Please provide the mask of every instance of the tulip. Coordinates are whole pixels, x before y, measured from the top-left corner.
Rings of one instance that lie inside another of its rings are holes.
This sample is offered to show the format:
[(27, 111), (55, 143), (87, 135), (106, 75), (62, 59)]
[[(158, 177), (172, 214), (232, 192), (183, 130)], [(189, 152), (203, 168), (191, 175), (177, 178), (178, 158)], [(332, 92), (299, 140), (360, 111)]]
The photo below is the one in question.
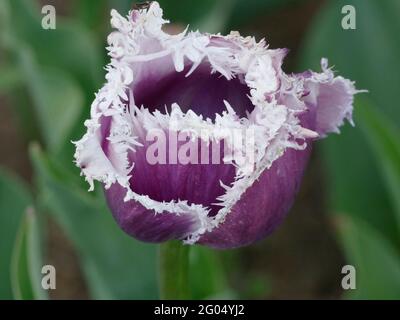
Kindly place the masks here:
[(76, 145), (75, 161), (93, 190), (95, 180), (103, 184), (108, 205), (118, 225), (127, 233), (137, 239), (148, 242), (164, 242), (170, 240), (181, 240), (188, 244), (198, 244), (224, 249), (248, 245), (267, 236), (281, 222), (293, 203), (309, 158), (313, 142), (339, 130), (346, 119), (352, 124), (353, 97), (358, 91), (350, 80), (334, 75), (325, 58), (321, 60), (321, 73), (309, 71), (299, 74), (286, 74), (281, 68), (287, 49), (269, 49), (264, 39), (258, 42), (252, 37), (242, 37), (237, 31), (226, 35), (184, 31), (172, 36), (161, 29), (167, 23), (157, 2), (152, 2), (148, 7), (134, 10), (125, 18), (115, 11), (111, 10), (111, 23), (115, 31), (108, 36), (108, 51), (111, 61), (107, 67), (106, 83), (98, 92), (92, 105), (90, 119), (85, 122), (88, 131)]

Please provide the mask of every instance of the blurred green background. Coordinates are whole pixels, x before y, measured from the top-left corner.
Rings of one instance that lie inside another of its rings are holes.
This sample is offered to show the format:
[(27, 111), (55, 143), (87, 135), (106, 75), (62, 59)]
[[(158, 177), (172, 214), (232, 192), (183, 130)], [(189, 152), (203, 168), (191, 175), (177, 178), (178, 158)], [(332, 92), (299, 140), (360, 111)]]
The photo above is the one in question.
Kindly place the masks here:
[[(291, 50), (284, 66), (285, 72), (296, 72), (311, 68), (319, 70), (320, 57), (327, 57), (339, 74), (356, 81), (358, 89), (367, 89), (370, 93), (357, 96), (354, 117), (356, 128), (346, 125), (339, 134), (317, 143), (299, 195), (288, 217), (272, 236), (250, 247), (222, 252), (195, 246), (190, 252), (192, 298), (262, 299), (269, 298), (328, 298), (400, 299), (400, 109), (398, 99), (400, 84), (400, 1), (396, 0), (246, 0), (160, 0), (166, 16), (179, 29), (189, 23), (194, 30), (225, 33), (232, 29), (267, 40), (271, 47), (287, 47)], [(125, 14), (134, 3), (130, 0), (74, 0), (68, 1), (0, 0), (0, 299), (108, 299), (137, 299), (158, 298), (157, 273), (157, 246), (136, 242), (118, 229), (105, 205), (100, 187), (92, 194), (71, 161), (74, 150), (71, 141), (79, 139), (84, 131), (83, 122), (88, 116), (91, 102), (104, 81), (106, 57), (105, 45), (106, 35), (110, 32), (109, 13), (112, 7)], [(53, 264), (57, 271), (57, 290), (41, 290), (41, 269), (44, 264)], [(56, 30), (41, 29), (41, 7), (46, 4), (54, 5), (57, 13)], [(356, 9), (356, 30), (345, 30), (341, 27), (342, 7), (351, 3)], [(342, 290), (342, 267), (348, 263), (356, 267), (356, 290)]]

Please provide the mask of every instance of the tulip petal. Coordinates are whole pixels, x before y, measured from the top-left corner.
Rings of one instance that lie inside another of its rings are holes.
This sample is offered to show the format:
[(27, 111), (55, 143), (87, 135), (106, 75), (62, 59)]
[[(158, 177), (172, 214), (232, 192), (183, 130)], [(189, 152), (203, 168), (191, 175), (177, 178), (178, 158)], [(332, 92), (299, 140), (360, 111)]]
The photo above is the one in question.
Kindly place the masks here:
[(339, 133), (339, 127), (343, 125), (345, 118), (353, 125), (352, 117), (354, 94), (364, 91), (356, 90), (353, 82), (340, 76), (335, 77), (332, 70), (328, 68), (328, 61), (322, 58), (321, 63), (323, 73), (307, 72), (300, 76), (304, 81), (304, 87), (307, 94), (303, 99), (309, 109), (316, 109), (316, 126), (315, 130), (321, 137), (325, 137), (329, 133)]
[(264, 171), (258, 180), (243, 194), (241, 198), (233, 207), (223, 223), (211, 232), (205, 234), (200, 238), (199, 243), (219, 249), (233, 248), (248, 245), (263, 238), (272, 232), (280, 223), (289, 210), (293, 203), (296, 194), (300, 186), (301, 179), (311, 151), (311, 145), (305, 151), (291, 150), (286, 151), (284, 155), (274, 162), (270, 169)]
[(140, 240), (147, 242), (161, 242), (176, 239), (183, 239), (189, 236), (199, 228), (201, 224), (196, 212), (186, 212), (178, 215), (174, 213), (166, 212), (161, 212), (157, 213), (153, 210), (148, 209), (137, 201), (132, 200), (128, 201), (124, 201), (124, 188), (117, 183), (105, 190), (105, 194), (108, 204), (115, 219), (122, 230)]

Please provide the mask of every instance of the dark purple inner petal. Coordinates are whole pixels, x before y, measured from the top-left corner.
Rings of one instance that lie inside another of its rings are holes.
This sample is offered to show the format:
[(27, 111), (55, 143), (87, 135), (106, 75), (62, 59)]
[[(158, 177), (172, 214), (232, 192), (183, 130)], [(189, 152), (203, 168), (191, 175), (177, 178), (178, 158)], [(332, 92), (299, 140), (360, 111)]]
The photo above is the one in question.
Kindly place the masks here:
[(142, 148), (138, 148), (136, 152), (132, 152), (129, 157), (131, 161), (135, 163), (135, 167), (131, 173), (132, 176), (130, 181), (132, 190), (138, 194), (147, 195), (152, 199), (158, 201), (187, 200), (189, 204), (200, 204), (211, 209), (210, 215), (215, 215), (221, 207), (214, 205), (217, 198), (226, 192), (220, 185), (221, 180), (226, 186), (233, 182), (235, 175), (235, 169), (233, 165), (223, 163), (222, 159), (223, 155), (223, 147), (220, 146), (222, 150), (219, 164), (211, 164), (211, 151), (209, 152), (210, 156), (210, 164), (191, 164), (183, 164), (179, 163), (170, 165), (169, 161), (165, 164), (150, 164), (146, 158), (146, 151), (149, 143), (141, 141), (145, 146)]
[(254, 107), (248, 97), (250, 90), (246, 84), (241, 82), (238, 78), (228, 80), (219, 73), (211, 74), (209, 65), (205, 63), (195, 70), (190, 76), (186, 77), (189, 67), (185, 68), (182, 72), (174, 72), (165, 76), (160, 79), (153, 77), (151, 73), (135, 84), (134, 90), (135, 102), (137, 106), (144, 106), (153, 111), (157, 109), (164, 111), (166, 106), (169, 111), (172, 103), (178, 103), (181, 108), (184, 112), (190, 109), (206, 118), (215, 119), (215, 113), (221, 114), (225, 107), (223, 100), (228, 101), (236, 112), (241, 117), (246, 117), (246, 111), (251, 112)]

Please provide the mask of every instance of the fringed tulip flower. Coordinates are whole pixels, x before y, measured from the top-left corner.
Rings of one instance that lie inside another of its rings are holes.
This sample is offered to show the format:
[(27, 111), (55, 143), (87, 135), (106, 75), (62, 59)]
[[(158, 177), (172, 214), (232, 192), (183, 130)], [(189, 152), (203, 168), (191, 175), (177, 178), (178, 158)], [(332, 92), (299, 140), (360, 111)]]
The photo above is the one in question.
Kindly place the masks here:
[(231, 248), (247, 245), (265, 237), (280, 223), (292, 205), (311, 151), (312, 142), (332, 132), (338, 132), (345, 119), (352, 123), (353, 95), (358, 92), (352, 82), (334, 74), (328, 67), (327, 60), (322, 58), (322, 73), (309, 71), (299, 74), (285, 74), (281, 68), (287, 49), (269, 49), (264, 40), (257, 42), (251, 37), (242, 37), (237, 31), (225, 36), (186, 31), (172, 36), (161, 29), (165, 23), (158, 2), (152, 2), (149, 7), (131, 11), (126, 19), (112, 9), (111, 25), (117, 30), (109, 35), (107, 48), (112, 61), (107, 67), (106, 83), (97, 94), (91, 108), (91, 118), (85, 122), (87, 133), (76, 144), (75, 160), (92, 189), (95, 179), (103, 184), (108, 205), (119, 226), (128, 234), (142, 241), (157, 242), (179, 239), (189, 244), (197, 243), (217, 248)]

